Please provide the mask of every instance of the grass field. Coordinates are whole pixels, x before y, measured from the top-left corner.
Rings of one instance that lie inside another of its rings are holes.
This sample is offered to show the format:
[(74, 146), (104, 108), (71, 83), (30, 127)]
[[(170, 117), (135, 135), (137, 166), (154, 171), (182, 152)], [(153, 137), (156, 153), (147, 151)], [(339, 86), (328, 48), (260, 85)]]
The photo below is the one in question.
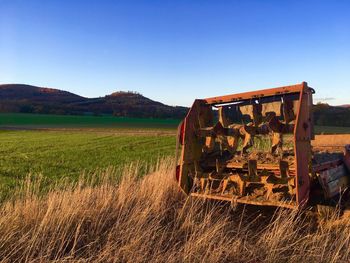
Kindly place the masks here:
[[(148, 129), (176, 129), (181, 120), (175, 119), (152, 119), (130, 118), (107, 116), (88, 116), (66, 115), (27, 114), (15, 113), (0, 113), (0, 129), (8, 127), (15, 128), (118, 128), (131, 129), (129, 128)], [(315, 132), (319, 134), (322, 133), (328, 134), (337, 133), (350, 133), (350, 127), (315, 126)]]
[[(0, 130), (0, 262), (46, 262), (50, 261), (85, 262), (277, 262), (350, 262), (350, 218), (338, 218), (335, 213), (330, 222), (318, 222), (308, 215), (292, 211), (245, 207), (232, 211), (225, 205), (186, 199), (179, 190), (174, 179), (175, 121), (163, 120), (143, 120), (146, 124), (133, 119), (85, 116), (37, 116), (16, 114), (1, 120), (4, 128), (49, 128), (37, 130)], [(316, 127), (317, 133), (347, 133), (348, 128)], [(100, 181), (97, 185), (91, 177)]]
[(29, 173), (33, 176), (38, 176), (41, 174), (47, 184), (54, 182), (63, 178), (77, 179), (82, 173), (89, 174), (93, 173), (98, 169), (105, 169), (111, 166), (117, 168), (121, 168), (130, 163), (135, 162), (139, 162), (142, 174), (146, 172), (149, 165), (155, 164), (157, 160), (165, 156), (174, 155), (175, 145), (175, 135), (157, 130), (139, 133), (135, 130), (124, 131), (114, 130), (96, 130), (92, 131), (0, 131), (0, 183), (3, 195), (25, 178)]
[(93, 128), (130, 128), (155, 129), (173, 129), (177, 127), (180, 121), (176, 119), (146, 119), (138, 118), (116, 117), (108, 115), (102, 116), (57, 115), (38, 114), (4, 113), (0, 113), (0, 127), (48, 128), (84, 128), (88, 127)]
[(57, 190), (53, 185), (48, 195), (43, 196), (36, 194), (40, 181), (28, 182), (18, 198), (0, 206), (0, 262), (6, 262), (153, 262), (163, 262), (254, 263), (281, 263), (318, 262), (322, 263), (337, 262), (350, 262), (350, 218), (338, 218), (337, 213), (328, 221), (317, 221), (311, 215), (300, 213), (296, 210), (279, 210), (254, 206), (240, 207), (234, 211), (227, 205), (211, 202), (203, 202), (199, 199), (188, 199), (184, 197), (173, 180), (174, 164), (170, 161), (163, 161), (155, 172), (140, 178), (136, 176), (139, 172), (133, 168), (123, 173), (121, 182), (115, 182), (114, 178), (121, 175), (112, 171), (100, 175), (105, 179), (101, 185), (92, 185), (83, 179), (76, 185), (65, 184)]
[[(23, 114), (0, 114), (0, 128), (7, 129), (0, 132), (0, 199), (4, 197), (29, 174), (35, 177), (41, 176), (47, 185), (65, 178), (75, 180), (84, 173), (90, 175), (98, 169), (105, 169), (109, 167), (119, 168), (130, 163), (139, 162), (141, 166), (140, 171), (145, 174), (148, 167), (164, 156), (173, 156), (175, 149), (175, 133), (179, 120), (119, 118), (110, 116), (66, 116)], [(316, 133), (350, 133), (350, 127), (316, 127)], [(28, 129), (26, 130), (10, 130), (12, 129)], [(38, 128), (42, 130), (32, 130)]]

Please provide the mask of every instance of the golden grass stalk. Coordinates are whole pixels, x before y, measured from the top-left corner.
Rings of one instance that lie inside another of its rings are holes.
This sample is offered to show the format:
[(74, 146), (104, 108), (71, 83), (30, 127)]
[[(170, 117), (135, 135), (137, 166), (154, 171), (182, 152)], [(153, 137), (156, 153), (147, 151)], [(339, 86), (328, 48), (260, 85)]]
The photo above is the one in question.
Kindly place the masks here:
[(117, 170), (111, 169), (97, 174), (99, 183), (82, 178), (78, 184), (67, 184), (54, 187), (45, 195), (38, 195), (40, 181), (27, 181), (16, 199), (3, 204), (0, 209), (0, 260), (4, 262), (40, 262), (55, 261), (80, 262), (252, 262), (350, 262), (350, 228), (347, 220), (337, 224), (325, 224), (317, 225), (308, 217), (295, 211), (266, 209), (254, 207), (243, 207), (235, 211), (230, 211), (229, 207), (222, 204), (189, 199), (182, 195), (174, 181), (172, 160), (161, 161), (155, 171), (144, 177), (139, 179), (137, 165), (127, 167), (124, 171), (122, 180), (114, 180), (119, 176)]

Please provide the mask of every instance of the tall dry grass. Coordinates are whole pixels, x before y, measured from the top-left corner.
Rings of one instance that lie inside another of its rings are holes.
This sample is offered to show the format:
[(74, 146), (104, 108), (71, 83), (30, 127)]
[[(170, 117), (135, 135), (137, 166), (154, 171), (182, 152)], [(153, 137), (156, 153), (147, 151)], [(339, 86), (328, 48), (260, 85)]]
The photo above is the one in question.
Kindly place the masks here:
[(2, 205), (0, 209), (0, 259), (4, 262), (37, 262), (60, 261), (73, 262), (77, 261), (88, 262), (251, 262), (350, 262), (350, 229), (347, 221), (329, 226), (325, 224), (317, 225), (308, 217), (291, 210), (257, 210), (251, 207), (243, 207), (234, 212), (222, 204), (186, 199), (179, 191), (173, 180), (172, 161), (162, 161), (156, 171), (140, 179), (137, 175), (137, 167), (131, 166), (125, 170), (122, 181), (113, 180), (117, 175), (113, 168), (98, 176), (103, 179), (98, 183), (83, 179), (76, 185), (66, 183), (64, 187), (55, 187), (43, 196), (37, 194), (40, 182), (28, 182), (15, 199)]

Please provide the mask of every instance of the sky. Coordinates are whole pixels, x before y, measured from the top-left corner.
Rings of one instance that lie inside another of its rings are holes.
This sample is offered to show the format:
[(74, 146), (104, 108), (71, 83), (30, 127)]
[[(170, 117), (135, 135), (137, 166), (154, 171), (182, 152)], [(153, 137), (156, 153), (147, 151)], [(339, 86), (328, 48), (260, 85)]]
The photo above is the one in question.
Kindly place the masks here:
[(136, 91), (152, 99), (171, 105), (190, 106), (195, 99), (295, 84), (305, 81), (316, 90), (315, 100), (335, 105), (350, 104), (350, 1), (290, 1), (272, 0), (240, 1), (150, 0), (138, 1), (76, 0), (72, 1), (56, 0), (0, 0), (0, 83), (21, 83), (66, 90), (87, 97), (98, 97), (117, 91)]

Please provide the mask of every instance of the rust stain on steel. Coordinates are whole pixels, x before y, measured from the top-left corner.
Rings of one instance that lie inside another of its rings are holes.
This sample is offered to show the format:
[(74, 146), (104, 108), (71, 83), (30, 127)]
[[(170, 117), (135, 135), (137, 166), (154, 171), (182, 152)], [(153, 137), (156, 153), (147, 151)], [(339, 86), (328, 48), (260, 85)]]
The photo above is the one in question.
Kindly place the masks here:
[(296, 93), (300, 93), (303, 88), (304, 83), (301, 84), (293, 85), (276, 88), (267, 89), (256, 91), (228, 95), (215, 97), (214, 97), (203, 99), (209, 104), (226, 103), (244, 100), (251, 99), (259, 98), (285, 94)]
[[(196, 99), (178, 130), (178, 151), (181, 151), (176, 171), (176, 176), (180, 188), (187, 194), (198, 197), (249, 204), (288, 207), (303, 207), (309, 203), (310, 199), (315, 199), (316, 195), (311, 188), (322, 169), (334, 169), (333, 165), (342, 165), (343, 159), (337, 155), (331, 164), (322, 161), (322, 152), (315, 158), (312, 151), (311, 142), (315, 139), (314, 132), (312, 110), (312, 97), (314, 90), (308, 86), (305, 81), (301, 84), (203, 99)], [(323, 141), (322, 137), (316, 137), (316, 143)]]

